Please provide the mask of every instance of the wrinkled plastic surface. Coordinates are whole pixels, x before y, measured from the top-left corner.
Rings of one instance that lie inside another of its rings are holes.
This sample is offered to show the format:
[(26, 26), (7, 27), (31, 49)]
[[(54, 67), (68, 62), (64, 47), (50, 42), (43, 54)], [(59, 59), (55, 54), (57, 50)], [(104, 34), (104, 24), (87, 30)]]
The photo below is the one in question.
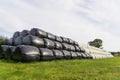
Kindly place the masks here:
[(47, 48), (39, 48), (40, 52), (41, 61), (42, 60), (51, 60), (55, 59), (55, 54), (54, 56), (53, 51)]
[(54, 35), (50, 33), (47, 34), (47, 35), (49, 39), (54, 40), (56, 39), (55, 35)]
[(18, 31), (17, 31), (13, 34), (13, 38), (15, 38), (19, 37), (21, 33)]
[(29, 31), (28, 30), (24, 30), (21, 32), (21, 36), (25, 37), (25, 36), (29, 35)]
[(58, 36), (55, 36), (55, 40), (59, 42), (62, 42), (62, 38)]
[(14, 45), (18, 46), (16, 45), (22, 45), (23, 43), (23, 38), (24, 37), (20, 36), (16, 38), (15, 37)]
[(31, 35), (41, 37), (39, 38), (43, 37), (41, 38), (46, 38), (47, 37), (47, 33), (44, 31), (40, 29), (36, 28), (32, 28), (30, 32)]
[(39, 49), (37, 47), (24, 45), (21, 45), (17, 46), (17, 47), (14, 52), (13, 55), (12, 59), (19, 61), (36, 61), (40, 60), (40, 56)]
[(66, 59), (70, 59), (72, 57), (70, 52), (66, 50), (62, 50), (62, 51), (64, 55), (65, 60)]
[(55, 45), (54, 41), (53, 41), (49, 39), (44, 38), (45, 43), (45, 47), (53, 49), (54, 47), (55, 49)]
[(57, 50), (53, 50), (53, 52), (55, 55), (56, 59), (63, 59), (64, 57), (63, 53), (61, 52), (63, 51)]
[(63, 37), (61, 37), (63, 42), (65, 43), (69, 43), (69, 40), (67, 38)]
[(43, 39), (35, 36), (29, 35), (23, 38), (23, 44), (28, 45), (30, 45), (38, 47), (44, 47), (45, 44), (44, 43)]
[(78, 58), (78, 56), (76, 52), (72, 52), (71, 50), (70, 54), (71, 53), (72, 58)]
[(55, 42), (55, 48), (58, 49), (62, 49), (62, 44), (59, 42), (55, 41), (54, 44)]

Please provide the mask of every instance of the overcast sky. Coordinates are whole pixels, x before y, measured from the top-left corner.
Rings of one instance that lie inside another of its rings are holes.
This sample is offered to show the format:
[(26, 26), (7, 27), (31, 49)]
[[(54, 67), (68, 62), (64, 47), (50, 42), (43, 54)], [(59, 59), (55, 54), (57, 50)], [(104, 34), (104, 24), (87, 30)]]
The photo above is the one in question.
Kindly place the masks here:
[(80, 43), (88, 43), (86, 42), (96, 39), (94, 38), (99, 38), (103, 40), (103, 46), (106, 50), (113, 51), (120, 51), (120, 0), (0, 0), (0, 35), (5, 35), (3, 36), (11, 37), (15, 31), (20, 31), (24, 29), (28, 29), (29, 30), (34, 27), (37, 27), (46, 31), (60, 36), (69, 37), (79, 42)]

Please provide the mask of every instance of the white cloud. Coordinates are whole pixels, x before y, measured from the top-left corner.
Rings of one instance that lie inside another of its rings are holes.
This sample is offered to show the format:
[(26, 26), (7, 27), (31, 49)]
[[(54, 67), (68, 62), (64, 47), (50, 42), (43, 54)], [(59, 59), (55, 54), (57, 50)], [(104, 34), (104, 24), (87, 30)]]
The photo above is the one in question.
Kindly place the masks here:
[(0, 1), (0, 27), (1, 31), (0, 34), (5, 35), (5, 33), (10, 36), (13, 32), (17, 30), (30, 29), (33, 27), (37, 27), (49, 32), (53, 33), (57, 35), (60, 35), (72, 38), (73, 39), (80, 42), (81, 43), (86, 43), (89, 41), (94, 39), (95, 38), (99, 38), (103, 39), (105, 49), (110, 50), (120, 50), (120, 44), (118, 44), (120, 40), (119, 35), (120, 34), (119, 29), (119, 24), (120, 18), (119, 13), (120, 15), (119, 6), (120, 1), (119, 0), (113, 1), (115, 0), (33, 0), (2, 0), (4, 1)]

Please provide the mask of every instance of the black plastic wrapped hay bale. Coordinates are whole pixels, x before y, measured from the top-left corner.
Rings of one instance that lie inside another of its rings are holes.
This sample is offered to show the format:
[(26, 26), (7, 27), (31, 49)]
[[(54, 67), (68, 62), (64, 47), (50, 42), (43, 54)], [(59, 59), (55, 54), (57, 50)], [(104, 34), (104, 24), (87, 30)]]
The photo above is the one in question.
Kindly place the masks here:
[(0, 58), (4, 58), (5, 55), (9, 50), (8, 51), (9, 47), (8, 45), (1, 45), (1, 52), (3, 53), (0, 53)]
[(44, 45), (44, 40), (41, 38), (35, 36), (29, 35), (23, 38), (23, 44), (26, 45), (30, 45), (40, 47), (44, 47), (45, 43)]
[(71, 52), (72, 59), (74, 59), (79, 58), (76, 52), (71, 51), (70, 54)]
[(0, 44), (0, 59), (2, 54), (2, 48)]
[(55, 54), (54, 56), (53, 51), (47, 48), (39, 48), (40, 52), (40, 59), (46, 61), (47, 60), (51, 60), (55, 59)]
[(31, 61), (39, 61), (40, 60), (40, 56), (39, 49), (38, 48), (34, 46), (20, 45), (18, 46), (17, 47), (14, 52), (13, 55), (12, 59), (18, 61), (22, 61), (26, 62)]
[(86, 54), (82, 52), (81, 51), (82, 57), (83, 58), (87, 59), (88, 58)]
[(53, 50), (54, 56), (55, 54), (56, 59), (63, 59), (64, 57), (63, 52), (59, 50)]
[(71, 53), (69, 51), (65, 50), (60, 50), (63, 52), (65, 60), (66, 59), (71, 59), (72, 57)]
[(54, 49), (55, 48), (55, 44), (54, 41), (53, 41), (49, 39), (44, 38), (45, 46), (47, 48)]
[(74, 41), (72, 39), (68, 38), (67, 37), (69, 44), (74, 44)]
[(48, 39), (55, 40), (56, 38), (56, 36), (50, 33), (47, 34)]
[(20, 35), (24, 37), (30, 34), (31, 33), (27, 30), (23, 30)]
[(67, 38), (63, 37), (60, 38), (62, 38), (62, 42), (67, 43), (69, 43), (69, 40)]
[(55, 45), (55, 49), (60, 49), (58, 50), (62, 49), (62, 44), (60, 42), (54, 41)]
[(76, 51), (75, 47), (73, 45), (69, 45), (70, 49), (70, 51)]
[(64, 50), (70, 50), (70, 48), (69, 44), (65, 43), (62, 43), (62, 46)]
[(16, 38), (15, 37), (14, 44), (15, 46), (20, 45), (24, 44), (23, 43), (23, 38), (24, 37), (20, 36)]
[(62, 38), (58, 36), (55, 36), (55, 40), (59, 42), (62, 42)]
[(79, 56), (77, 57), (80, 58), (80, 59), (84, 57), (83, 56), (81, 52), (77, 52), (75, 53)]
[(5, 38), (7, 39), (5, 39), (2, 41), (2, 45), (9, 45), (10, 44), (9, 41), (10, 43), (9, 39)]
[(13, 38), (16, 38), (20, 36), (21, 32), (17, 31), (13, 34)]
[(31, 35), (40, 37), (41, 38), (47, 38), (47, 32), (44, 31), (40, 29), (36, 28), (32, 28), (30, 32)]
[(80, 52), (81, 50), (79, 46), (74, 45), (75, 49), (75, 51)]
[(13, 46), (9, 46), (7, 50), (5, 51), (4, 56), (5, 59), (9, 59), (9, 61), (12, 57), (12, 53), (11, 48)]

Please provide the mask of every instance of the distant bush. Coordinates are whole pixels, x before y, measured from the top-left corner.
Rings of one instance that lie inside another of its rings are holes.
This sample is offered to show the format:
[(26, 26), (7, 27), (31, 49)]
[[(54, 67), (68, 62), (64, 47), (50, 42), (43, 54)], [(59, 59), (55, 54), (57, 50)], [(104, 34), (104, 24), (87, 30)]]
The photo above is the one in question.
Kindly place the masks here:
[(112, 55), (116, 56), (120, 56), (120, 52), (112, 52), (111, 51)]
[(1, 45), (4, 38), (5, 37), (0, 36), (0, 45)]
[(1, 48), (2, 42), (4, 39), (4, 37), (2, 36), (0, 36), (0, 54), (2, 52)]

